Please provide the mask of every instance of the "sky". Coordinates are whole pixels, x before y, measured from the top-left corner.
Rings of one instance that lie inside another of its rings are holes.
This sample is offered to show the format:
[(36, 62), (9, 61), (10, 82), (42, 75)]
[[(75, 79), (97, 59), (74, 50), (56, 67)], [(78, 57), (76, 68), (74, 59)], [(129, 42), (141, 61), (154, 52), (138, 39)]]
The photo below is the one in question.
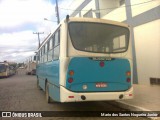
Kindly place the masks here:
[[(34, 55), (38, 47), (38, 37), (35, 33), (34, 35), (33, 32), (44, 32), (44, 34), (41, 34), (40, 37), (41, 43), (49, 33), (56, 27), (57, 23), (58, 22), (53, 22), (57, 20), (56, 16), (55, 7), (55, 0), (0, 0), (0, 62), (1, 62), (5, 60), (13, 62), (26, 62), (29, 57)], [(60, 15), (60, 20), (61, 20), (66, 17), (65, 16), (71, 12), (65, 9), (60, 9), (63, 8), (69, 8), (73, 2), (73, 0), (58, 0)], [(44, 18), (46, 18), (51, 21), (48, 21), (44, 20)]]

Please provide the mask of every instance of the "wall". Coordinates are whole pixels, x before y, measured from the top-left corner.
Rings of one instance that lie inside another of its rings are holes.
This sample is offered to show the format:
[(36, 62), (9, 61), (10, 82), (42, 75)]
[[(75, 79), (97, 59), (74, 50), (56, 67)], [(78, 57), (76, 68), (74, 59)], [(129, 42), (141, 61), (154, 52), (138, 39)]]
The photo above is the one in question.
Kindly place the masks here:
[(116, 9), (115, 9), (109, 13), (102, 17), (102, 19), (114, 20), (115, 21), (121, 22), (126, 20), (126, 14), (125, 7), (121, 7)]
[[(101, 10), (99, 11), (95, 11), (98, 13), (100, 13), (100, 18), (105, 19), (107, 19), (122, 22), (127, 22), (133, 27), (133, 31), (132, 35), (134, 39), (135, 43), (135, 49), (137, 66), (138, 76), (138, 83), (141, 84), (150, 84), (150, 78), (160, 78), (160, 11), (159, 13), (160, 0), (130, 0), (131, 2), (131, 6), (129, 5), (126, 6), (124, 5), (117, 8), (119, 5), (119, 0), (93, 0), (89, 2), (82, 8), (81, 15), (83, 18), (83, 15), (89, 11), (90, 9), (95, 10), (97, 5), (95, 1), (99, 1), (98, 4), (98, 8), (96, 8)], [(93, 13), (93, 17), (97, 17), (94, 11)], [(117, 9), (108, 9), (106, 8), (114, 8), (114, 7)], [(80, 14), (75, 15), (78, 17), (79, 15)], [(127, 11), (127, 17), (126, 14), (126, 9)], [(153, 8), (157, 8), (155, 9), (153, 11)], [(101, 9), (105, 9), (107, 10), (103, 10)], [(128, 3), (129, 0), (127, 0)]]
[[(90, 3), (85, 6), (81, 12), (81, 16), (83, 17), (88, 11), (92, 9), (93, 10), (97, 9), (95, 7), (95, 0), (92, 0)], [(92, 12), (93, 18), (96, 18), (96, 16), (94, 12)]]
[[(104, 9), (100, 11), (100, 16), (103, 17), (105, 15), (118, 7), (119, 7), (119, 0), (99, 0), (99, 8), (102, 9)], [(107, 8), (107, 9), (106, 10), (106, 8)]]
[(151, 76), (153, 78), (160, 78), (160, 19), (158, 20), (157, 20), (141, 25), (134, 28), (135, 44), (136, 49), (137, 63), (138, 76), (139, 84), (150, 84), (149, 80), (150, 80)]
[[(71, 14), (75, 11), (73, 10), (76, 10), (79, 6), (80, 5), (86, 0), (73, 0), (71, 4), (68, 6), (69, 12), (69, 14)], [(75, 15), (78, 16), (80, 14)]]
[(131, 6), (132, 10), (132, 15), (133, 17), (143, 13), (147, 11), (160, 5), (160, 0), (152, 0), (154, 1), (148, 0), (131, 0), (132, 8)]

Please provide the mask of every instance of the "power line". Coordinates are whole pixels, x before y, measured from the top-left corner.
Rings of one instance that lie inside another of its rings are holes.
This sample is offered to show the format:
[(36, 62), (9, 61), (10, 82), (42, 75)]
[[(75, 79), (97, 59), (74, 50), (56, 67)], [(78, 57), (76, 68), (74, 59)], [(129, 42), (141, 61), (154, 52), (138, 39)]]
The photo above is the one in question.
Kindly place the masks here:
[[(114, 9), (119, 8), (128, 7), (135, 6), (148, 3), (156, 1), (159, 1), (157, 0), (152, 0), (150, 1), (144, 2), (131, 5), (122, 6), (118, 7), (113, 7), (109, 8), (99, 9), (91, 10), (94, 11), (101, 11), (109, 9)], [(74, 11), (89, 11), (87, 10), (77, 10), (73, 9), (63, 8), (59, 7), (60, 9)]]

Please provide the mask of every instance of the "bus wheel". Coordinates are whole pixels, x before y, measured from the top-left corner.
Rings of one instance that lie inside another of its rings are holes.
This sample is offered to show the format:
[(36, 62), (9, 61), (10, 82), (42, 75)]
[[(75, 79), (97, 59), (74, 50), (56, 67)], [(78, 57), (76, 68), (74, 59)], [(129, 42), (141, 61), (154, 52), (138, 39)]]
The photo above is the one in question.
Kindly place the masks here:
[(46, 99), (47, 103), (51, 103), (52, 101), (49, 95), (49, 85), (50, 84), (46, 83)]

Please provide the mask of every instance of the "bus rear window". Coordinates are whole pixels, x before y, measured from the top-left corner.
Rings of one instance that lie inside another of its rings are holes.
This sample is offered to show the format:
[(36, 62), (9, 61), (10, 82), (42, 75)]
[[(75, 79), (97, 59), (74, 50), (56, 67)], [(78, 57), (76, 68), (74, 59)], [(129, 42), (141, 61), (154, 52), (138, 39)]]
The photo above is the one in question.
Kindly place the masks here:
[(129, 29), (124, 27), (113, 25), (101, 23), (97, 23), (81, 22), (70, 22), (69, 25), (69, 32), (72, 43), (75, 49), (82, 51), (98, 53), (119, 53), (127, 51), (129, 42)]

